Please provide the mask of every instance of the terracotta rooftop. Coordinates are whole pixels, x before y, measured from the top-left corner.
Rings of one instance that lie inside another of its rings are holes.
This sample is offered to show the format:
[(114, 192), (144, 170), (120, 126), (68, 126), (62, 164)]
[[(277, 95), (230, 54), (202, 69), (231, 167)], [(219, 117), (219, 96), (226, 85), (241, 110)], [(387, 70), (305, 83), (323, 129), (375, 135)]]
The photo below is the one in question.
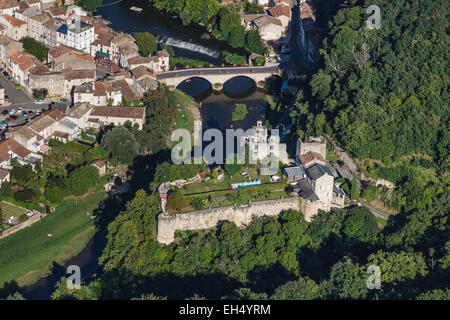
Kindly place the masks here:
[(95, 116), (100, 117), (111, 117), (126, 118), (141, 119), (145, 119), (145, 107), (114, 107), (96, 106), (91, 113), (90, 116), (95, 117)]
[(157, 51), (157, 56), (160, 57), (169, 57), (169, 54), (166, 49), (162, 49), (164, 50)]
[(25, 71), (36, 65), (40, 65), (41, 63), (37, 58), (32, 55), (32, 54), (20, 51), (17, 51), (13, 53), (8, 57), (10, 59), (13, 64), (18, 65), (19, 68), (23, 71)]
[(102, 168), (106, 166), (106, 163), (104, 161), (100, 160), (96, 160), (94, 161), (90, 164), (98, 168)]
[(154, 70), (143, 65), (141, 65), (131, 70), (132, 74), (139, 80), (147, 76), (151, 77), (156, 78), (156, 74)]
[(64, 118), (65, 116), (61, 111), (54, 109), (56, 110), (49, 110), (42, 113), (42, 116), (47, 116), (54, 120), (54, 121), (58, 121)]
[(8, 23), (14, 27), (18, 27), (22, 25), (27, 24), (25, 21), (21, 20), (9, 15), (3, 15), (3, 17)]
[(129, 59), (128, 58), (128, 63), (131, 64), (143, 64), (150, 63), (151, 59), (150, 57), (146, 57), (136, 56)]
[(22, 146), (15, 141), (14, 139), (9, 138), (0, 142), (0, 160), (1, 162), (9, 160), (11, 157), (9, 153), (9, 151), (10, 151), (22, 158), (24, 158), (29, 155), (31, 151)]
[(277, 18), (281, 16), (291, 17), (291, 8), (285, 5), (279, 5), (274, 7), (273, 7), (268, 10), (269, 14), (273, 17)]
[(78, 53), (83, 54), (83, 52), (67, 46), (64, 45), (60, 45), (48, 51), (49, 55), (54, 58), (58, 58), (64, 55), (70, 54), (70, 53), (74, 52)]
[(300, 155), (299, 158), (302, 164), (306, 166), (309, 163), (317, 160), (324, 161), (321, 155), (317, 153), (313, 152), (308, 152), (308, 153)]
[(6, 9), (15, 7), (19, 7), (19, 2), (16, 0), (0, 0), (0, 9)]
[(57, 7), (53, 7), (49, 9), (50, 14), (54, 17), (57, 16), (65, 15), (67, 12), (67, 8), (64, 6), (61, 6)]
[(0, 168), (0, 180), (3, 181), (10, 173), (10, 171), (2, 168)]
[(86, 80), (91, 79), (95, 79), (95, 76), (96, 70), (76, 70), (66, 69), (65, 71), (64, 69), (65, 75), (65, 79), (67, 80), (86, 79)]

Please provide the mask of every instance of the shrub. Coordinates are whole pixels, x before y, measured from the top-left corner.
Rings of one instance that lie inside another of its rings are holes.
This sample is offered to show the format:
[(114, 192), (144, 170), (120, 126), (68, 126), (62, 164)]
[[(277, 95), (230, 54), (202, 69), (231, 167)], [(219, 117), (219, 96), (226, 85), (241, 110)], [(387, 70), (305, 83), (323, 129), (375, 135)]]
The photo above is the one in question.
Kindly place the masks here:
[(63, 193), (62, 189), (56, 186), (47, 188), (46, 187), (45, 194), (46, 199), (52, 203), (57, 204), (61, 202), (63, 198)]
[(31, 202), (36, 195), (36, 193), (31, 189), (27, 189), (23, 190), (20, 190), (16, 192), (15, 192), (13, 196), (15, 200), (20, 201), (27, 202)]
[(239, 121), (244, 119), (248, 113), (248, 112), (247, 108), (245, 104), (235, 104), (235, 109), (232, 114), (232, 121)]
[(167, 204), (168, 208), (176, 212), (180, 212), (182, 211), (189, 205), (184, 196), (179, 190), (176, 190), (168, 196)]

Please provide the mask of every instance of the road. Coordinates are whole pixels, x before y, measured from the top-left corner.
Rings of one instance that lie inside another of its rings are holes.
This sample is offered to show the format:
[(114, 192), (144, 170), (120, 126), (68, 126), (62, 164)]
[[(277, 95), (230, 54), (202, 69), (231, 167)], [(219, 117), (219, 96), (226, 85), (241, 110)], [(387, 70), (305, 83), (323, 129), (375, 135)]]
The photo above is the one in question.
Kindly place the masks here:
[(388, 220), (390, 216), (389, 215), (382, 212), (373, 208), (366, 203), (360, 199), (358, 199), (362, 205), (363, 206), (370, 210), (375, 216), (385, 220)]
[(291, 20), (290, 31), (289, 44), (291, 52), (289, 61), (297, 66), (297, 71), (300, 72), (300, 70), (304, 68), (305, 61), (307, 60), (304, 53), (304, 50), (301, 45), (300, 35), (300, 8), (297, 1), (292, 1), (296, 4), (291, 8)]
[(157, 73), (157, 79), (165, 79), (180, 76), (191, 76), (213, 74), (213, 75), (222, 74), (235, 74), (242, 75), (256, 73), (265, 73), (269, 72), (274, 73), (278, 72), (279, 68), (277, 64), (276, 66), (254, 67), (226, 67), (204, 68), (200, 68), (181, 70), (168, 71), (163, 73)]
[[(22, 90), (16, 89), (15, 84), (9, 81), (3, 74), (5, 70), (0, 68), (0, 84), (5, 90), (5, 95), (11, 100), (12, 104), (7, 106), (0, 106), (0, 121), (5, 119), (10, 115), (2, 115), (1, 112), (5, 110), (11, 111), (13, 108), (17, 111), (20, 108), (27, 111), (30, 110), (34, 112), (32, 117), (36, 116), (36, 111), (44, 109), (47, 110), (48, 108), (48, 104), (39, 104), (35, 103), (33, 99), (29, 96)], [(11, 122), (10, 122), (9, 126), (12, 127), (22, 125), (30, 118), (27, 114), (27, 118), (20, 112), (16, 112), (17, 119)]]

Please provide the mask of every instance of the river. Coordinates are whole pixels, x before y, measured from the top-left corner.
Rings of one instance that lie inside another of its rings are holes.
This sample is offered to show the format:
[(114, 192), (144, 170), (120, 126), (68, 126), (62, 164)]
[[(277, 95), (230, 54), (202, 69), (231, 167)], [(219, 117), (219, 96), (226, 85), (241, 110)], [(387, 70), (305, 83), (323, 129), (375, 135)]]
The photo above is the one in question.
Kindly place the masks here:
[[(180, 19), (175, 16), (164, 13), (155, 9), (150, 5), (148, 0), (125, 0), (121, 2), (109, 5), (117, 0), (104, 0), (101, 7), (95, 13), (111, 23), (110, 25), (114, 30), (128, 33), (141, 32), (149, 32), (156, 36), (159, 43), (166, 43), (174, 48), (175, 56), (179, 56), (207, 61), (212, 64), (218, 65), (221, 60), (221, 52), (226, 51), (244, 54), (243, 49), (237, 49), (233, 48), (223, 41), (219, 41), (213, 38), (209, 39), (205, 39), (202, 35), (206, 33), (206, 28), (195, 24), (191, 24), (187, 27), (183, 26)], [(129, 9), (133, 6), (140, 7), (144, 10), (139, 13)]]
[[(202, 118), (203, 129), (216, 128), (222, 131), (228, 128), (241, 128), (245, 130), (255, 125), (257, 120), (264, 120), (265, 111), (264, 92), (256, 86), (253, 80), (247, 77), (238, 76), (224, 83), (223, 88), (220, 92), (213, 91), (209, 82), (200, 78), (194, 78), (180, 84), (178, 88), (196, 99), (200, 105), (200, 114)], [(183, 27), (178, 19), (172, 19), (146, 5), (144, 1), (134, 1), (123, 1), (123, 2), (100, 8), (97, 12), (110, 22), (114, 29), (127, 32), (139, 32), (146, 31), (156, 34), (161, 38), (177, 43), (178, 47), (174, 46), (176, 55), (205, 60), (216, 63), (219, 61), (217, 54), (223, 49), (227, 49), (224, 43), (215, 40), (209, 41), (200, 38), (203, 28), (196, 26)], [(62, 276), (67, 276), (66, 269), (69, 265), (77, 265), (81, 268), (82, 279), (86, 279), (99, 269), (98, 260), (107, 242), (106, 236), (108, 231), (103, 230), (96, 233), (81, 253), (67, 261), (64, 266), (55, 266), (49, 276), (41, 279), (33, 285), (24, 288), (20, 291), (26, 299), (36, 299), (43, 300), (50, 299), (51, 294), (55, 290), (55, 286)], [(231, 122), (231, 116), (236, 103), (245, 103), (249, 112), (244, 120)], [(140, 14), (128, 9), (132, 6), (144, 7)], [(114, 2), (114, 0), (106, 0), (103, 4)], [(195, 43), (188, 42), (195, 39)]]

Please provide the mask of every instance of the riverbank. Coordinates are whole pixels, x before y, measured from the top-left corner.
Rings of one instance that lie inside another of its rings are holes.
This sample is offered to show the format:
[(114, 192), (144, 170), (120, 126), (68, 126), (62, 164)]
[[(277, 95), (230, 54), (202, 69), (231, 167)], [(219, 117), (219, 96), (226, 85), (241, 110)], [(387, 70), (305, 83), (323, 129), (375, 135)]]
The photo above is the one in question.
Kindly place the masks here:
[(94, 235), (96, 231), (91, 215), (86, 215), (86, 211), (92, 212), (107, 195), (102, 186), (99, 185), (86, 196), (79, 199), (77, 203), (72, 199), (66, 200), (56, 208), (54, 212), (35, 224), (8, 237), (0, 240), (0, 288), (7, 282), (15, 280), (18, 286), (22, 287), (32, 284), (51, 273), (53, 263), (63, 265), (66, 261), (80, 253)]

